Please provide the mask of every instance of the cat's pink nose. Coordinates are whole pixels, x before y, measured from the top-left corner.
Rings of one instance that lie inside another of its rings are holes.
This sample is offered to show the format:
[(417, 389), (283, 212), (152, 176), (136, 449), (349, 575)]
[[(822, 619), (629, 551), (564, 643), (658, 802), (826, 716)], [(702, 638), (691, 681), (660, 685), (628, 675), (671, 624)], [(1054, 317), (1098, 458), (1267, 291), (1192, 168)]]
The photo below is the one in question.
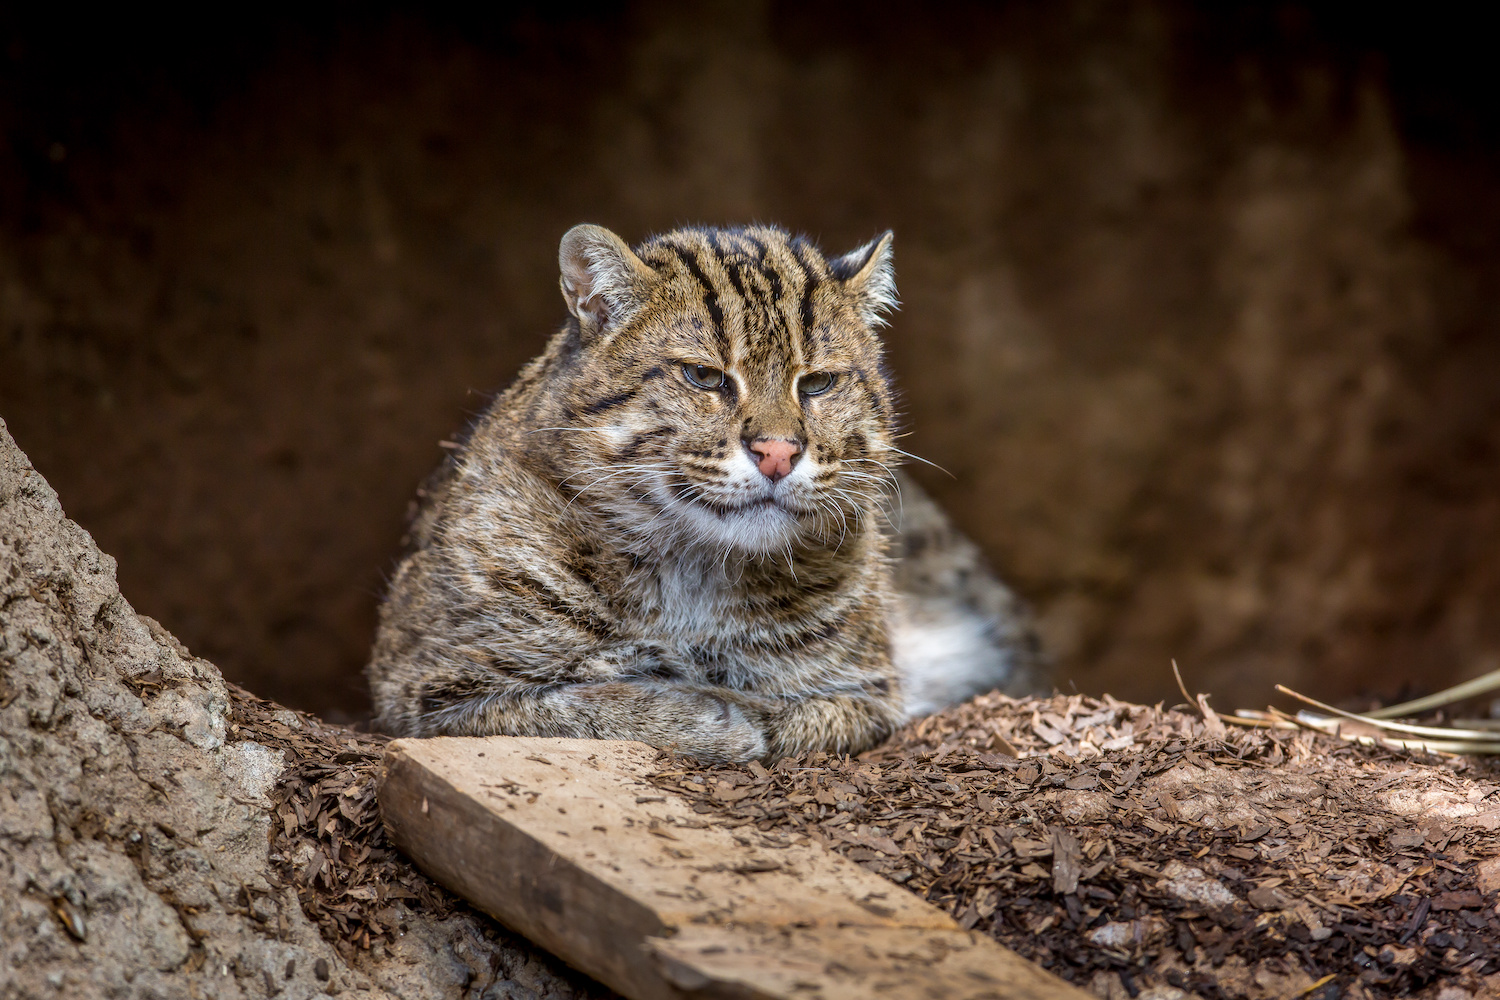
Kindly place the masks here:
[(758, 469), (774, 483), (789, 474), (802, 449), (799, 443), (791, 440), (771, 438), (762, 438), (749, 443), (749, 449), (755, 456)]

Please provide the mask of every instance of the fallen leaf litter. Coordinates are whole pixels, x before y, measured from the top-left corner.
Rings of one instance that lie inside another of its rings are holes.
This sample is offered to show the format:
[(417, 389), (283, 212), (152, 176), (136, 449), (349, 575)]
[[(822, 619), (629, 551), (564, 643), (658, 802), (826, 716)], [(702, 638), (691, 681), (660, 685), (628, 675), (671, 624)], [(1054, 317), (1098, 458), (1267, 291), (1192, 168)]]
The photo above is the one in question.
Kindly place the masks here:
[[(1199, 995), (1207, 998), (1432, 996), (1443, 987), (1487, 995), (1500, 991), (1500, 844), (1500, 789), (1491, 766), (1359, 747), (1305, 731), (1226, 729), (1218, 718), (1079, 696), (1016, 700), (993, 694), (922, 721), (858, 759), (813, 755), (776, 763), (704, 768), (666, 757), (654, 784), (688, 799), (702, 819), (755, 834), (767, 849), (808, 836), (948, 910), (962, 926), (984, 934), (1102, 997)], [(288, 763), (275, 791), (271, 846), (279, 873), (325, 938), (350, 954), (393, 941), (410, 911), (440, 918), (467, 905), (420, 873), (386, 843), (373, 788), (386, 738), (329, 726), (237, 690), (231, 719), (237, 734), (286, 752)]]

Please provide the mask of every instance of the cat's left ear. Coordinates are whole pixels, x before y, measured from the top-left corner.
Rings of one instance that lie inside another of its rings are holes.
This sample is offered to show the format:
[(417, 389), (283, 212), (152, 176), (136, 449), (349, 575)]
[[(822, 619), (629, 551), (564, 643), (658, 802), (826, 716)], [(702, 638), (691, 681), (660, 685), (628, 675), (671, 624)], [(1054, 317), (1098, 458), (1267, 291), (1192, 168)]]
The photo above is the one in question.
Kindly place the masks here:
[(866, 324), (875, 327), (886, 325), (888, 313), (898, 307), (892, 257), (893, 232), (888, 231), (867, 244), (830, 262), (830, 269), (835, 277), (841, 279)]

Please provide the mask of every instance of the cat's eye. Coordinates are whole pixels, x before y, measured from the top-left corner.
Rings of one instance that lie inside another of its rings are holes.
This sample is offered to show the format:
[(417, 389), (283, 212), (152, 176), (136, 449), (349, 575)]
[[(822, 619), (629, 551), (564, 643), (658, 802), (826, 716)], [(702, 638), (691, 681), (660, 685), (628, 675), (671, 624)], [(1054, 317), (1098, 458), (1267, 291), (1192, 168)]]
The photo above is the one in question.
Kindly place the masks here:
[(798, 389), (801, 394), (809, 396), (820, 395), (830, 390), (837, 381), (837, 377), (834, 373), (824, 372), (815, 372), (803, 376), (798, 382)]
[(721, 370), (707, 365), (684, 362), (682, 368), (684, 376), (692, 385), (705, 390), (716, 390), (724, 387), (727, 380), (725, 373)]

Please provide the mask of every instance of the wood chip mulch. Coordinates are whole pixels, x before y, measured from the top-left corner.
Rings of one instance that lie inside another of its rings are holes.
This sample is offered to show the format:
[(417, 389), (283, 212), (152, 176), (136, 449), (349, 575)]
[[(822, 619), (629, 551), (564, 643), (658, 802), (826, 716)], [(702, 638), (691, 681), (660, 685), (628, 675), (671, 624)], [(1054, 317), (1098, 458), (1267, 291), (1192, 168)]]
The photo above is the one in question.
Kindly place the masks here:
[(858, 759), (814, 755), (777, 763), (702, 769), (671, 763), (653, 781), (690, 799), (705, 820), (760, 831), (769, 846), (805, 835), (945, 908), (965, 929), (975, 929), (1102, 997), (1170, 996), (1335, 998), (1500, 995), (1500, 844), (1500, 788), (1493, 765), (1369, 749), (1306, 732), (1228, 728), (1218, 717), (1078, 696), (1017, 700), (994, 694), (922, 721)]
[[(273, 879), (295, 891), (301, 910), (352, 967), (373, 952), (375, 957), (409, 931), (413, 919), (434, 923), (458, 915), (475, 916), (474, 930), (510, 949), (523, 941), (427, 876), (389, 844), (374, 793), (387, 738), (325, 723), (311, 715), (283, 708), (230, 684), (230, 739), (251, 740), (283, 753), (286, 765), (270, 795), (272, 820), (269, 832)], [(489, 954), (490, 976), (476, 978), (467, 988), (465, 996), (512, 996), (495, 984), (510, 978), (500, 949)], [(573, 995), (623, 1000), (617, 993), (559, 966), (557, 972), (570, 980)], [(267, 924), (265, 933), (274, 936), (287, 929)]]
[[(1015, 701), (995, 694), (918, 723), (862, 758), (813, 757), (710, 769), (669, 763), (655, 782), (688, 798), (704, 819), (763, 834), (768, 846), (806, 835), (936, 903), (959, 920), (1102, 997), (1363, 997), (1500, 995), (1500, 843), (1500, 785), (1493, 765), (1366, 749), (1308, 733), (1244, 730), (1184, 712), (1081, 697)], [(467, 905), (420, 873), (386, 843), (373, 788), (386, 738), (331, 726), (235, 689), (231, 733), (283, 751), (289, 764), (273, 792), (272, 856), (283, 884), (294, 887), (304, 912), (346, 956), (394, 942), (413, 911), (440, 919)]]
[(288, 763), (272, 793), (271, 859), (283, 884), (294, 888), (304, 913), (348, 960), (378, 944), (391, 944), (400, 933), (409, 909), (440, 919), (467, 905), (421, 873), (388, 844), (375, 799), (375, 782), (387, 738), (327, 725), (306, 714), (291, 711), (231, 686), (231, 739), (250, 739), (283, 752)]

